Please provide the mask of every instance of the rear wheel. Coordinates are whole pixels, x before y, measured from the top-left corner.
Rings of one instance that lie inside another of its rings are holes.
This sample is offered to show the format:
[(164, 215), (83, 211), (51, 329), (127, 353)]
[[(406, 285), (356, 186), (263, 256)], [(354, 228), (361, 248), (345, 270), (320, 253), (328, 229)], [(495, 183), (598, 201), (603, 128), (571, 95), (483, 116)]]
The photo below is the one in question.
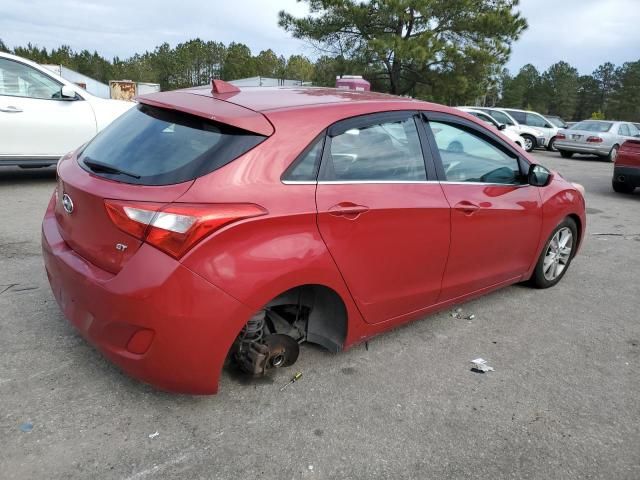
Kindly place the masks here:
[(636, 188), (632, 185), (614, 180), (612, 182), (612, 187), (615, 192), (620, 193), (628, 194), (633, 193), (634, 189)]
[(555, 228), (542, 251), (531, 279), (531, 283), (538, 288), (548, 288), (553, 286), (559, 282), (565, 274), (568, 269), (573, 257), (578, 237), (577, 226), (574, 220), (570, 218), (567, 218)]
[(533, 136), (525, 134), (526, 135), (522, 135), (522, 136), (524, 140), (524, 147), (525, 151), (530, 152), (536, 147), (536, 140)]
[(559, 151), (562, 158), (565, 158), (569, 159), (573, 157), (574, 153), (575, 152), (570, 152), (561, 150)]
[(611, 162), (615, 162), (618, 153), (619, 147), (618, 145), (614, 145), (608, 155), (604, 157), (607, 161)]

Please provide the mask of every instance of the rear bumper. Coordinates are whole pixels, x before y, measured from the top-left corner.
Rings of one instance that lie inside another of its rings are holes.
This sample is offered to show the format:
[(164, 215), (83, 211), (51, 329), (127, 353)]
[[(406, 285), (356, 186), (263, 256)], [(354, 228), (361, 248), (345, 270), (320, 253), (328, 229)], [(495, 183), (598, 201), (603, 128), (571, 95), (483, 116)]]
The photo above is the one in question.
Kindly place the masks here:
[(237, 325), (243, 324), (252, 313), (247, 307), (163, 253), (145, 244), (117, 275), (113, 275), (88, 262), (71, 250), (61, 237), (52, 211), (48, 210), (42, 225), (42, 242), (44, 262), (53, 293), (64, 314), (82, 336), (129, 375), (164, 390), (195, 394), (211, 394), (217, 392), (219, 377), (228, 351), (238, 332)]
[(623, 166), (615, 165), (614, 170), (613, 180), (625, 184), (632, 185), (637, 188), (640, 187), (640, 167)]
[(580, 153), (605, 156), (609, 154), (611, 148), (607, 146), (606, 147), (599, 144), (595, 144), (591, 145), (570, 143), (556, 140), (555, 145), (556, 149), (565, 151), (569, 152)]

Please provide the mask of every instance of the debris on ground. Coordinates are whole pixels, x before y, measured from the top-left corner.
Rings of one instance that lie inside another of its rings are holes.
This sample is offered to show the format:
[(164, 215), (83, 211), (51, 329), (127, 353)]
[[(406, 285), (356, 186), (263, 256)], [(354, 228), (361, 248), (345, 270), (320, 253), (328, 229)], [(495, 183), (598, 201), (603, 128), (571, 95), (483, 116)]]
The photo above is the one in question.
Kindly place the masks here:
[(291, 379), (291, 380), (280, 388), (280, 391), (284, 391), (288, 386), (296, 382), (302, 378), (302, 372), (297, 372)]
[(33, 428), (33, 424), (28, 422), (27, 422), (20, 424), (19, 429), (23, 432), (28, 433), (32, 431)]
[(473, 371), (477, 373), (483, 373), (487, 372), (494, 371), (494, 368), (488, 365), (487, 366), (487, 361), (481, 358), (478, 358), (471, 361), (472, 365), (471, 371)]
[(153, 433), (148, 436), (151, 439), (155, 438), (159, 436), (159, 432), (157, 431)]
[(457, 308), (457, 309), (451, 312), (451, 317), (458, 319), (473, 320), (476, 318), (474, 314), (467, 315), (467, 316), (463, 315), (463, 311), (462, 308)]

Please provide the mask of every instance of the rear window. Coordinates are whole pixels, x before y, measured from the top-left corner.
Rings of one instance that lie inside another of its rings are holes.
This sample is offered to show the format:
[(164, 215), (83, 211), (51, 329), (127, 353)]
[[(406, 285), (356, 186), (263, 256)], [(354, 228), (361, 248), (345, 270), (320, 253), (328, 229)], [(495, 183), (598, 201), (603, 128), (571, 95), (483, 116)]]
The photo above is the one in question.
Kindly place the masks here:
[(574, 125), (569, 129), (574, 130), (579, 130), (595, 132), (608, 132), (611, 128), (613, 124), (611, 122), (593, 121), (583, 121)]
[(224, 166), (262, 142), (266, 137), (188, 114), (140, 104), (121, 116), (96, 136), (82, 151), (79, 160), (81, 167), (95, 174), (125, 183), (149, 185), (163, 185), (179, 183), (197, 178)]

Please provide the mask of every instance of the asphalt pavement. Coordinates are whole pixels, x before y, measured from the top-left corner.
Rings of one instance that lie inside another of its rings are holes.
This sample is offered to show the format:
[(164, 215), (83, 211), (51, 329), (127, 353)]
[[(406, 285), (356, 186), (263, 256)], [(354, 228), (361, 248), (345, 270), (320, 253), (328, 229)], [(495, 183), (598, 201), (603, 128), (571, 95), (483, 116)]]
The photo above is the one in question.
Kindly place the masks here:
[[(541, 162), (586, 187), (589, 223), (583, 249), (560, 284), (542, 292), (518, 284), (461, 306), (465, 315), (475, 314), (473, 321), (453, 318), (447, 310), (385, 334), (339, 355), (306, 344), (296, 365), (257, 382), (225, 372), (217, 396), (199, 397), (163, 393), (127, 377), (80, 338), (63, 317), (49, 289), (40, 253), (40, 222), (56, 181), (54, 170), (0, 169), (0, 479), (154, 479), (467, 479), (640, 479), (640, 190), (628, 197), (611, 191), (612, 164), (584, 156), (564, 161), (558, 154), (538, 152)], [(496, 371), (481, 374), (470, 371), (470, 359), (484, 357)], [(304, 377), (282, 393), (279, 389), (297, 369)]]

